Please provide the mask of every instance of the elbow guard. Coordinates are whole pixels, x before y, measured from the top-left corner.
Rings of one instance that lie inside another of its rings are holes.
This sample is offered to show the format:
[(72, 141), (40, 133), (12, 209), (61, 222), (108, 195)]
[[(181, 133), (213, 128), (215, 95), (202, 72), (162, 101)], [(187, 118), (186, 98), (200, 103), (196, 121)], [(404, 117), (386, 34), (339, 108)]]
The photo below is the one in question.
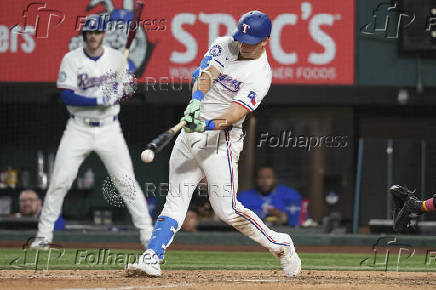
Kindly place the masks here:
[(192, 77), (193, 82), (194, 82), (200, 77), (202, 72), (206, 72), (211, 77), (210, 73), (206, 70), (210, 67), (210, 61), (212, 60), (212, 56), (208, 55), (206, 55), (201, 62), (200, 66), (193, 72)]

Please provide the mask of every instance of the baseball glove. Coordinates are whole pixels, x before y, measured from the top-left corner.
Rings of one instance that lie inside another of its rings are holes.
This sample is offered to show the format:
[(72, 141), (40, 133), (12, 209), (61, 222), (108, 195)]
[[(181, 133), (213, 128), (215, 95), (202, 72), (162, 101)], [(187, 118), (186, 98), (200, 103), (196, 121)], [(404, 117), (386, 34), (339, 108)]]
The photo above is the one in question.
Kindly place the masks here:
[[(409, 231), (414, 228), (411, 224), (411, 220), (417, 215), (421, 214), (419, 203), (415, 195), (415, 191), (412, 191), (405, 187), (398, 185), (393, 185), (389, 190), (392, 196), (393, 202), (393, 230), (396, 232), (404, 232)], [(415, 216), (412, 215), (415, 214)]]

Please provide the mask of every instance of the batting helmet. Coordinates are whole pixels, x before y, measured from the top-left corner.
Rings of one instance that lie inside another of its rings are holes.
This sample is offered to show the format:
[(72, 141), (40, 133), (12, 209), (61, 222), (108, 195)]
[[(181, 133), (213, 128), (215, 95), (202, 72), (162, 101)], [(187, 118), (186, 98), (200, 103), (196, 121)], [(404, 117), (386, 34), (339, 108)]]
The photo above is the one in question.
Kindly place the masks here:
[(83, 31), (105, 31), (106, 29), (106, 19), (107, 15), (102, 15), (92, 14), (86, 17), (84, 26), (82, 30)]
[(126, 22), (133, 21), (134, 17), (134, 13), (129, 10), (125, 9), (118, 9), (113, 11), (112, 11), (110, 15), (110, 21), (117, 21), (121, 20), (124, 22)]
[(92, 14), (86, 17), (84, 26), (83, 27), (82, 32), (83, 40), (85, 40), (85, 32), (88, 31), (105, 31), (106, 29), (106, 15), (102, 15)]
[(237, 31), (233, 34), (233, 38), (238, 41), (249, 44), (256, 44), (260, 42), (265, 38), (270, 36), (272, 27), (271, 21), (267, 15), (259, 11), (250, 11), (242, 16), (238, 22)]

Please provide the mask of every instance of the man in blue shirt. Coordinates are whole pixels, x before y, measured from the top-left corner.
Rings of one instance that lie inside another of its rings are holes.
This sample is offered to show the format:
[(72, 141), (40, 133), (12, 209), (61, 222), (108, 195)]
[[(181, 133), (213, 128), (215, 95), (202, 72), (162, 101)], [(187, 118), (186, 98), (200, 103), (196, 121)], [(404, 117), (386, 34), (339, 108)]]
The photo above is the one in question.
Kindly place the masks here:
[[(19, 212), (11, 216), (18, 218), (25, 217), (39, 218), (41, 214), (42, 202), (37, 193), (34, 190), (28, 189), (24, 190), (20, 193), (19, 200)], [(60, 214), (54, 224), (54, 230), (65, 230), (65, 221)]]
[(245, 207), (250, 209), (257, 214), (260, 218), (280, 224), (286, 224), (290, 226), (295, 226), (299, 225), (301, 202), (302, 199), (300, 194), (294, 189), (279, 184), (272, 168), (270, 167), (262, 167), (258, 170), (256, 182), (256, 188), (239, 193), (237, 198)]

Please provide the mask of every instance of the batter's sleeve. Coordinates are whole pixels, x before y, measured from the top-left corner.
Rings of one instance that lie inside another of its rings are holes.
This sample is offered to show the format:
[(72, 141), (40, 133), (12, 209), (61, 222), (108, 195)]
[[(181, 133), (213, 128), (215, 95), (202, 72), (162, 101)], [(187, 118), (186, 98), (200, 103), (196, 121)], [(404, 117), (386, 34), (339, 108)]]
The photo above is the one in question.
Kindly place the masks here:
[(67, 58), (67, 54), (62, 60), (60, 67), (57, 83), (57, 87), (61, 89), (69, 89), (75, 91), (77, 88), (77, 73), (68, 57)]
[(234, 97), (232, 102), (238, 104), (242, 106), (247, 110), (251, 112), (255, 110), (259, 106), (263, 99), (266, 95), (269, 89), (271, 82), (271, 76), (267, 77), (261, 78), (261, 79), (253, 77), (248, 79), (252, 80), (242, 84), (240, 89), (236, 96)]

